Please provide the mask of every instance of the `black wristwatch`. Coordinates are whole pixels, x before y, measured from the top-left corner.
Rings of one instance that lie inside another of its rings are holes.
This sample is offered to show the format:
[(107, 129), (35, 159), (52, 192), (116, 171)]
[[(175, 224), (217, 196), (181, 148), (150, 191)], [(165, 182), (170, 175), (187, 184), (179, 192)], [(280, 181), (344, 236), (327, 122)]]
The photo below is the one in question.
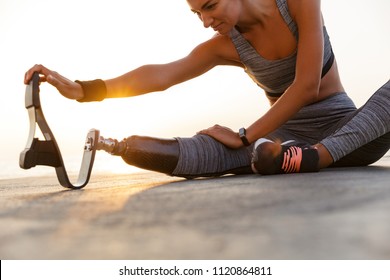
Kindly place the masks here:
[(241, 140), (245, 146), (249, 146), (250, 144), (246, 136), (246, 129), (243, 127), (239, 129), (239, 136)]

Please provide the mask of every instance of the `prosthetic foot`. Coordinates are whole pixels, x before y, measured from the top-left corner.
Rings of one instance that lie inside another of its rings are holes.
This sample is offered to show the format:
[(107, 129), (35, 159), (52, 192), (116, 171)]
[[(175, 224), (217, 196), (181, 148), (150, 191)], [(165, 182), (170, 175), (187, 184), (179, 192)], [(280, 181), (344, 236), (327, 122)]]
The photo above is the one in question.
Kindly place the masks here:
[[(90, 130), (87, 135), (84, 147), (84, 152), (79, 174), (77, 181), (73, 184), (69, 179), (62, 157), (59, 147), (51, 130), (44, 116), (40, 100), (39, 77), (39, 73), (35, 72), (30, 83), (26, 88), (25, 97), (25, 106), (29, 113), (30, 127), (30, 131), (25, 149), (20, 153), (19, 162), (20, 167), (24, 169), (29, 169), (41, 165), (54, 167), (57, 175), (58, 180), (63, 187), (74, 189), (80, 189), (87, 185), (89, 181), (93, 165), (95, 156), (97, 140), (99, 137), (99, 131), (94, 129)], [(35, 132), (38, 125), (45, 139), (41, 140), (35, 137)]]
[(259, 139), (255, 144), (252, 159), (252, 170), (256, 173), (264, 175), (290, 173), (319, 172), (319, 158), (317, 149), (313, 148), (308, 144), (302, 143), (298, 143), (294, 141), (290, 141), (280, 144), (274, 142), (266, 139)]

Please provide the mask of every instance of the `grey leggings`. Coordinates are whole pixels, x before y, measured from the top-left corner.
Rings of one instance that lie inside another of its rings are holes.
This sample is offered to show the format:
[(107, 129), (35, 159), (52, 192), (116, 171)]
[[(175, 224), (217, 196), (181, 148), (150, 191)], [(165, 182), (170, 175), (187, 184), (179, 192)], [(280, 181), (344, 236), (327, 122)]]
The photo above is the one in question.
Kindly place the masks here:
[[(285, 124), (265, 137), (271, 140), (278, 140), (282, 141), (295, 140), (311, 144), (321, 143), (328, 149), (334, 160), (333, 166), (362, 166), (370, 164), (380, 159), (390, 148), (390, 80), (384, 85), (358, 110), (346, 93), (338, 93), (322, 101), (304, 107), (290, 120)], [(180, 153), (178, 163), (172, 175), (186, 177), (209, 176), (216, 176), (229, 173), (240, 174), (251, 173), (250, 167), (253, 145), (239, 149), (230, 149), (207, 135), (197, 135), (190, 138), (178, 138)]]

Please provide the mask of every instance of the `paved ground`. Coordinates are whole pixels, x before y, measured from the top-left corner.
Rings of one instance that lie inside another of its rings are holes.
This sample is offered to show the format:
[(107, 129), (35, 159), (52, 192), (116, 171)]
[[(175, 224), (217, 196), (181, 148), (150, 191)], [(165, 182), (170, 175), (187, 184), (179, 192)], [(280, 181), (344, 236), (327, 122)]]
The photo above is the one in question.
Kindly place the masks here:
[(0, 259), (390, 259), (390, 161), (387, 157), (375, 166), (360, 168), (338, 169), (325, 170), (318, 173), (269, 176), (232, 176), (215, 179), (206, 179), (189, 181), (153, 173), (122, 175), (93, 176), (89, 185), (81, 191), (68, 191), (59, 186), (55, 177), (6, 180), (0, 180)]

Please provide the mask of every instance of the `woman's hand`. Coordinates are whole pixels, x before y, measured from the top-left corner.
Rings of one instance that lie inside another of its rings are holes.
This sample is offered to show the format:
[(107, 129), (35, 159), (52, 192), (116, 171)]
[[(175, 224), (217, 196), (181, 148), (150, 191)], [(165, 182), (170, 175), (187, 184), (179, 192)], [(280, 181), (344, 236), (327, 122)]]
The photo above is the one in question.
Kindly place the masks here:
[(34, 72), (38, 72), (40, 75), (40, 82), (47, 82), (57, 88), (58, 91), (65, 97), (71, 99), (76, 99), (74, 100), (83, 99), (84, 95), (81, 85), (66, 78), (54, 71), (52, 71), (42, 65), (37, 64), (27, 71), (25, 75), (24, 81), (25, 85), (29, 83), (32, 77)]
[(230, 148), (235, 149), (239, 148), (243, 146), (243, 144), (238, 134), (231, 129), (230, 128), (218, 125), (214, 125), (214, 126), (200, 131), (196, 134), (203, 134), (208, 135), (212, 137), (226, 146)]

